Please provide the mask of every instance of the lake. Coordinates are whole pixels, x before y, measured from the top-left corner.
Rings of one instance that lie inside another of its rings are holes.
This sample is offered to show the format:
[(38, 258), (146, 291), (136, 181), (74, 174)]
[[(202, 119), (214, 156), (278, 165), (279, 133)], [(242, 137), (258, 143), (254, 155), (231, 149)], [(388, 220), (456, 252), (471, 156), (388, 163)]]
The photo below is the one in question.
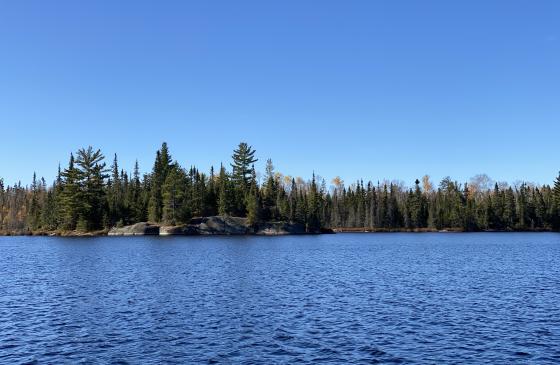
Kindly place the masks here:
[(153, 363), (254, 363), (265, 364), (288, 363), (370, 364), (375, 363), (520, 363), (560, 363), (560, 233), (378, 233), (272, 237), (102, 237), (96, 238), (0, 237), (0, 363)]

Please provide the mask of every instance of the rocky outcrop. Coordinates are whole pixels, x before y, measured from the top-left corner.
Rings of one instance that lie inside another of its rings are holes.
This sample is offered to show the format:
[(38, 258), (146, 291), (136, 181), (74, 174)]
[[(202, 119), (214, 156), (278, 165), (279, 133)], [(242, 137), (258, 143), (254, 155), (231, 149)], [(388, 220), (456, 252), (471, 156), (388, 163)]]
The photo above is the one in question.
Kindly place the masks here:
[(190, 226), (197, 227), (199, 235), (244, 235), (252, 233), (248, 225), (247, 218), (218, 216), (214, 216), (210, 217), (206, 217), (191, 219)]
[(306, 233), (305, 226), (301, 224), (294, 223), (278, 222), (270, 222), (259, 225), (254, 234), (261, 235), (285, 235), (304, 234)]
[(159, 235), (163, 236), (180, 235), (283, 235), (306, 234), (305, 226), (301, 224), (282, 222), (270, 222), (264, 223), (254, 226), (249, 225), (247, 218), (219, 216), (212, 216), (206, 217), (193, 218), (187, 225), (173, 226), (169, 226), (146, 223), (139, 223), (129, 226), (112, 228), (107, 235), (116, 236), (149, 235)]
[(185, 230), (185, 226), (160, 226), (159, 229), (159, 234), (160, 236), (179, 235), (184, 235)]
[(144, 222), (136, 223), (137, 224), (121, 227), (115, 227), (111, 229), (108, 233), (108, 235), (113, 236), (125, 236), (148, 235), (160, 235), (160, 226), (158, 225), (148, 223)]

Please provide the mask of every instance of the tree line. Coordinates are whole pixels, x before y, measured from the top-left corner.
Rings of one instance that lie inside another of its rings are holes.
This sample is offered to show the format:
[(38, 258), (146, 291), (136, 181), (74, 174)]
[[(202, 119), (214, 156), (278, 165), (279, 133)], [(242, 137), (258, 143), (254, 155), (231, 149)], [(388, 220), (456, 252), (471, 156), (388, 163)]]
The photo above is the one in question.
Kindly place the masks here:
[(398, 182), (357, 182), (347, 186), (337, 176), (329, 189), (325, 180), (313, 175), (309, 181), (276, 173), (271, 160), (267, 160), (265, 175), (262, 179), (258, 178), (253, 164), (257, 161), (254, 149), (246, 143), (240, 143), (233, 153), (231, 165), (221, 165), (217, 171), (212, 167), (207, 175), (195, 167), (184, 168), (171, 157), (167, 144), (163, 143), (157, 152), (151, 172), (141, 175), (137, 161), (131, 173), (120, 168), (116, 154), (109, 167), (101, 151), (88, 147), (71, 154), (66, 169), (59, 168), (55, 181), (48, 186), (44, 178), (38, 179), (34, 173), (31, 186), (23, 186), (19, 183), (7, 187), (0, 178), (0, 232), (56, 231), (94, 231), (146, 221), (171, 225), (186, 224), (194, 217), (220, 215), (247, 217), (249, 224), (255, 225), (267, 221), (284, 221), (304, 224), (310, 232), (326, 227), (371, 230), (400, 230), (449, 229), (469, 231), (496, 230), (560, 230), (560, 174), (552, 186), (523, 183), (512, 186), (502, 183), (491, 184), (488, 176), (479, 175), (468, 183), (461, 183), (445, 177), (436, 188), (427, 175), (410, 187)]

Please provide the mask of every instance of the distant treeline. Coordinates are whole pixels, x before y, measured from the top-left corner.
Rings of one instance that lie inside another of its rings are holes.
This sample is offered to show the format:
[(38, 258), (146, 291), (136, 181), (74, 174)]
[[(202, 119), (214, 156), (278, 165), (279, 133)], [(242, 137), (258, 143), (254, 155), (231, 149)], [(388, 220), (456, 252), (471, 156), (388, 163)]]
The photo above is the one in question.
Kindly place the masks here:
[(71, 154), (67, 168), (59, 169), (56, 180), (50, 185), (34, 175), (31, 186), (6, 186), (0, 178), (0, 232), (99, 230), (146, 221), (175, 225), (186, 223), (193, 217), (219, 215), (246, 216), (251, 224), (267, 221), (287, 221), (305, 224), (309, 231), (316, 231), (322, 228), (360, 228), (371, 230), (459, 229), (466, 231), (495, 230), (558, 230), (560, 226), (560, 175), (552, 186), (520, 183), (514, 187), (491, 182), (484, 174), (462, 184), (445, 177), (436, 187), (426, 175), (409, 189), (400, 183), (366, 183), (359, 181), (346, 187), (340, 178), (335, 178), (328, 189), (325, 180), (313, 176), (309, 182), (275, 172), (271, 160), (267, 161), (265, 176), (260, 183), (253, 165), (256, 161), (255, 149), (243, 142), (233, 152), (231, 166), (222, 166), (216, 171), (211, 167), (209, 174), (202, 173), (195, 167), (185, 168), (172, 159), (167, 144), (163, 143), (156, 156), (151, 173), (140, 175), (137, 161), (131, 174), (119, 168), (116, 154), (108, 169), (101, 151), (90, 147)]

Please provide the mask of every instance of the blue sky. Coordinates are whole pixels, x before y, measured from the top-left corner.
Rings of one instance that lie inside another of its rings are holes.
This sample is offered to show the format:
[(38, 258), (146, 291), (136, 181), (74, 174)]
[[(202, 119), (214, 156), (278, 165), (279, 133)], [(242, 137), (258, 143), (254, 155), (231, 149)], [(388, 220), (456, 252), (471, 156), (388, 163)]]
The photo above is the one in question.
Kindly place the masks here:
[(261, 171), (265, 160), (270, 157), (280, 172), (308, 178), (313, 171), (329, 180), (338, 174), (348, 182), (357, 179), (400, 179), (409, 183), (427, 173), (437, 180), (447, 175), (463, 182), (477, 173), (487, 173), (496, 180), (551, 182), (560, 168), (560, 21), (560, 3), (556, 1), (174, 1), (35, 1), (3, 2), (0, 6), (0, 175), (8, 182), (29, 182), (34, 171), (50, 180), (54, 177), (58, 163), (66, 164), (70, 152), (88, 144), (102, 149), (107, 157), (117, 153), (123, 167), (131, 169), (137, 157), (144, 172), (150, 170), (155, 152), (163, 140), (169, 143), (173, 156), (185, 166), (195, 164), (204, 170), (228, 161), (232, 150), (242, 139), (256, 147)]

